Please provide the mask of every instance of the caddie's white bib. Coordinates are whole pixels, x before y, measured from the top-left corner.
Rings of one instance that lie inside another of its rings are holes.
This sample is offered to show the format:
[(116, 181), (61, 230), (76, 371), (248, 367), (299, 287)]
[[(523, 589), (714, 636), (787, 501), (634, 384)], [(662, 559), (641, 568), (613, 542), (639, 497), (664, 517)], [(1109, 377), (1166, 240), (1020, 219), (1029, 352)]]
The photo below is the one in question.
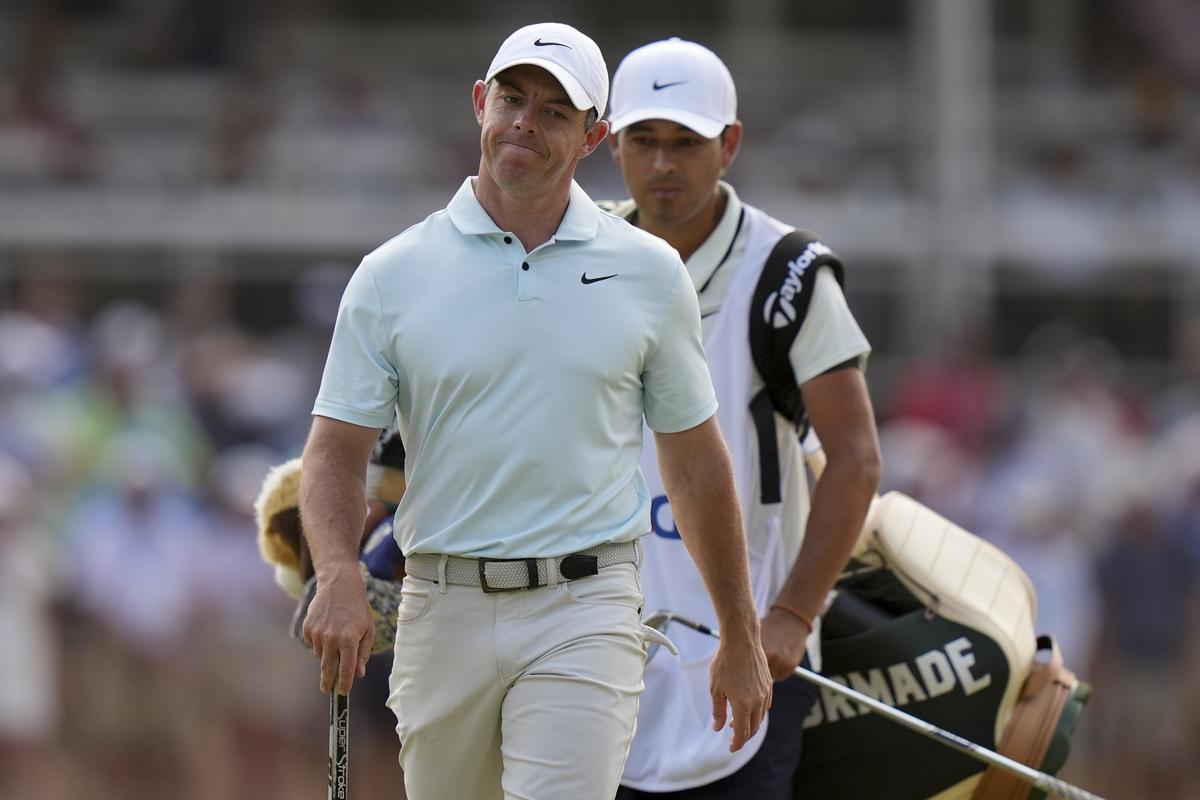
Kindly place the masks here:
[[(801, 448), (792, 427), (780, 418), (776, 427), (784, 502), (765, 506), (760, 501), (758, 443), (748, 405), (763, 383), (753, 367), (748, 336), (750, 305), (763, 265), (778, 240), (792, 228), (745, 204), (746, 251), (704, 343), (719, 404), (718, 422), (731, 450), (748, 543), (751, 578), (757, 610), (763, 615), (784, 584), (800, 547), (808, 504)], [(712, 732), (709, 667), (718, 642), (677, 624), (666, 631), (680, 649), (679, 658), (662, 649), (647, 666), (636, 735), (621, 783), (643, 791), (668, 792), (708, 784), (736, 771), (756, 753), (767, 730), (767, 721), (739, 753), (728, 752), (732, 731)], [(643, 590), (646, 598), (646, 613), (665, 608), (715, 626), (716, 614), (702, 580), (677, 531), (659, 472), (652, 433), (648, 429), (641, 465), (651, 493), (652, 534), (644, 538)], [(786, 531), (780, 520), (790, 518)]]

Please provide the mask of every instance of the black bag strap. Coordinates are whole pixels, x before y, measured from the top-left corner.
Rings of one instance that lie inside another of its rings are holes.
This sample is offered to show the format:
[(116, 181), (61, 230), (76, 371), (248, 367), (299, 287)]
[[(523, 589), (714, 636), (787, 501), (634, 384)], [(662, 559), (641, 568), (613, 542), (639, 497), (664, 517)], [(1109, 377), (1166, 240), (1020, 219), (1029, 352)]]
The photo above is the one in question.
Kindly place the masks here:
[(844, 268), (836, 254), (812, 233), (797, 229), (783, 236), (775, 245), (765, 263), (755, 289), (749, 320), (749, 342), (753, 362), (766, 386), (750, 403), (758, 439), (763, 504), (773, 504), (781, 501), (780, 472), (773, 414), (766, 413), (768, 407), (789, 421), (798, 435), (802, 435), (807, 425), (802, 396), (790, 359), (790, 349), (807, 315), (819, 267), (830, 266), (838, 283), (844, 286)]

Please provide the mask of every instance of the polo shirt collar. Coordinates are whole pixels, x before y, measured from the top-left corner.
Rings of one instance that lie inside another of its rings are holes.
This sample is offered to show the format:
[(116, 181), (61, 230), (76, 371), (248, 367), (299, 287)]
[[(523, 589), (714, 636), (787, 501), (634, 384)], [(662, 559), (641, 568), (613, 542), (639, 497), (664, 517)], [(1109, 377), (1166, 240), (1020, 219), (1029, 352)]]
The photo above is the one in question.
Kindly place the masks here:
[(595, 203), (577, 183), (572, 179), (568, 208), (555, 235), (555, 240), (575, 240), (584, 241), (593, 239), (597, 234), (601, 213)]
[[(598, 229), (601, 212), (584, 190), (573, 180), (571, 184), (569, 202), (566, 212), (554, 236), (554, 241), (573, 240), (587, 241), (595, 238)], [(474, 177), (467, 177), (447, 206), (448, 216), (463, 235), (504, 234), (480, 204), (474, 193)]]

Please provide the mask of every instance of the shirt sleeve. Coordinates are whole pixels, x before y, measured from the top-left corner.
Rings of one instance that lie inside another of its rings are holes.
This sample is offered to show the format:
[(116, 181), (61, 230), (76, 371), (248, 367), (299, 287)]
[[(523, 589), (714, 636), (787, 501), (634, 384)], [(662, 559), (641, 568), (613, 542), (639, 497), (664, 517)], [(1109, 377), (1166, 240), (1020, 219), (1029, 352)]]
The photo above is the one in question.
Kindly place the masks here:
[(857, 357), (863, 367), (872, 349), (849, 308), (840, 286), (829, 268), (821, 268), (817, 273), (815, 286), (806, 318), (791, 346), (789, 354), (797, 384), (801, 386), (806, 382), (829, 369)]
[(385, 428), (391, 423), (396, 405), (399, 382), (399, 373), (389, 353), (381, 297), (368, 262), (364, 261), (352, 276), (342, 297), (321, 384), (312, 413), (367, 427)]
[(643, 375), (645, 417), (650, 429), (662, 433), (672, 433), (687, 430), (705, 421), (717, 411), (717, 402), (702, 343), (699, 303), (690, 278), (681, 260), (678, 265), (666, 311), (661, 326), (657, 345), (644, 364)]

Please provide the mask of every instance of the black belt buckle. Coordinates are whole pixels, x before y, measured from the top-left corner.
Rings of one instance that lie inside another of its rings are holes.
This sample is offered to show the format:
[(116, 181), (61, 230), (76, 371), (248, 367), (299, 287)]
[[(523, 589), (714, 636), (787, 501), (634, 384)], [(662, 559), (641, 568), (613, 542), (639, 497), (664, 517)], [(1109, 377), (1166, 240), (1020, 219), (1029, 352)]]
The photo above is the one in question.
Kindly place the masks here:
[[(502, 559), (492, 558), (477, 558), (481, 590), (485, 593), (498, 593), (516, 591), (535, 588), (542, 585), (538, 580), (537, 559), (533, 558)], [(493, 587), (489, 585), (486, 578), (485, 565), (490, 562), (525, 562), (529, 579), (527, 584), (510, 587)]]

